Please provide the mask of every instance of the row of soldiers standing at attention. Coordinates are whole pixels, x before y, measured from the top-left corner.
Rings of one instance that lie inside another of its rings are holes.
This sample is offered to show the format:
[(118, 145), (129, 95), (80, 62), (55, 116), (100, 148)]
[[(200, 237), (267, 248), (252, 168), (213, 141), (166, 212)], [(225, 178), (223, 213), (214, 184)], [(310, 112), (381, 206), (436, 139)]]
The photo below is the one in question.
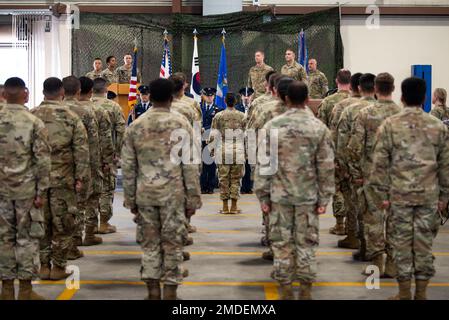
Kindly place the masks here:
[(111, 217), (116, 174), (125, 127), (123, 115), (119, 105), (107, 99), (107, 81), (101, 78), (93, 80), (86, 77), (69, 76), (61, 80), (53, 77), (46, 79), (43, 85), (44, 102), (29, 111), (25, 106), (28, 101), (28, 90), (21, 78), (10, 78), (5, 82), (3, 95), (6, 100), (0, 107), (0, 140), (3, 146), (0, 156), (0, 176), (3, 182), (1, 194), (0, 247), (0, 274), (2, 281), (2, 299), (14, 300), (14, 279), (20, 279), (19, 299), (42, 300), (41, 296), (32, 291), (31, 280), (37, 278), (45, 280), (61, 280), (71, 275), (66, 270), (67, 259), (74, 260), (84, 256), (77, 246), (88, 246), (100, 244), (102, 240), (96, 233), (104, 234), (116, 232), (116, 228), (108, 223)]

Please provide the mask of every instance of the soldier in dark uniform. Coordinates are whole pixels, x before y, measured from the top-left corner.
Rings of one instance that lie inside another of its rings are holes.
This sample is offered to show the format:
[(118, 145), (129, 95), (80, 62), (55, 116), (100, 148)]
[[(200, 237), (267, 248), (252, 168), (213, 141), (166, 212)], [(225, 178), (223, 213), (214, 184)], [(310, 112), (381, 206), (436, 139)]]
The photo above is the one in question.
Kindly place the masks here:
[[(239, 93), (241, 96), (241, 102), (235, 106), (235, 109), (244, 113), (245, 115), (245, 120), (247, 117), (248, 111), (251, 104), (254, 92), (253, 88), (247, 87), (243, 87), (245, 88), (240, 89)], [(242, 179), (242, 183), (240, 192), (243, 194), (253, 194), (253, 181), (251, 181), (251, 167), (246, 159), (245, 166), (245, 173)]]
[[(202, 101), (200, 105), (201, 109), (202, 117), (202, 128), (207, 141), (202, 141), (202, 150), (206, 147), (208, 143), (210, 130), (214, 116), (220, 111), (219, 107), (214, 103), (215, 98), (216, 90), (215, 88), (208, 87), (202, 89)], [(204, 194), (213, 194), (214, 189), (218, 187), (218, 180), (216, 174), (216, 166), (215, 161), (209, 164), (203, 161), (206, 159), (203, 159), (201, 177), (200, 175), (201, 192)]]
[(127, 126), (131, 125), (131, 123), (148, 110), (152, 106), (150, 102), (150, 98), (149, 87), (144, 85), (140, 85), (138, 89), (140, 93), (140, 100), (134, 107), (133, 111), (129, 113), (128, 117)]

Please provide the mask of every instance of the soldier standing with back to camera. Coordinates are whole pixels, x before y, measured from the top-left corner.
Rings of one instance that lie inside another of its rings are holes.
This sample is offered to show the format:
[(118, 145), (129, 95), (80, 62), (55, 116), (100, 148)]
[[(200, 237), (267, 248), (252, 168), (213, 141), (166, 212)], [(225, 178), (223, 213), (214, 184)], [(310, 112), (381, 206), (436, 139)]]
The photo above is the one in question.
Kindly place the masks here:
[(43, 121), (48, 131), (51, 150), (51, 163), (50, 186), (44, 199), (45, 231), (45, 236), (41, 243), (40, 257), (41, 261), (40, 278), (44, 280), (59, 280), (67, 278), (70, 274), (65, 271), (69, 252), (72, 248), (73, 237), (76, 230), (77, 208), (76, 194), (80, 193), (90, 180), (89, 169), (89, 154), (86, 130), (80, 118), (63, 103), (64, 90), (62, 81), (57, 78), (47, 78), (43, 85), (44, 101), (38, 106), (32, 109), (31, 113)]
[(28, 102), (28, 92), (22, 79), (18, 78), (10, 78), (5, 81), (3, 96), (7, 102), (0, 110), (0, 140), (2, 144), (0, 151), (0, 178), (2, 182), (2, 188), (0, 188), (0, 278), (2, 282), (1, 300), (15, 300), (14, 280), (18, 279), (20, 283), (18, 300), (43, 300), (44, 298), (33, 291), (31, 281), (38, 278), (39, 262), (39, 240), (44, 236), (42, 207), (49, 184), (51, 162), (50, 157), (50, 147), (48, 141), (48, 132), (41, 120), (30, 113), (24, 104)]

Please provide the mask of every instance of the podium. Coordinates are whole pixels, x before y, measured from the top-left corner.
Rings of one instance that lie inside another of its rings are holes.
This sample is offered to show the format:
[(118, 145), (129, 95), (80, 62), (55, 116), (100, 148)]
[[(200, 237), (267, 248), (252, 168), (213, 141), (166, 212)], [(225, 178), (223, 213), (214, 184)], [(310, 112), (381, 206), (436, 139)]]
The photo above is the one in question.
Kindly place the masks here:
[[(118, 95), (117, 96), (116, 101), (121, 106), (125, 119), (127, 119), (130, 111), (130, 109), (128, 105), (128, 100), (130, 84), (111, 83), (113, 84), (109, 85), (108, 90), (113, 92)], [(136, 87), (138, 88), (141, 84), (137, 84)], [(138, 89), (137, 92), (139, 93)]]

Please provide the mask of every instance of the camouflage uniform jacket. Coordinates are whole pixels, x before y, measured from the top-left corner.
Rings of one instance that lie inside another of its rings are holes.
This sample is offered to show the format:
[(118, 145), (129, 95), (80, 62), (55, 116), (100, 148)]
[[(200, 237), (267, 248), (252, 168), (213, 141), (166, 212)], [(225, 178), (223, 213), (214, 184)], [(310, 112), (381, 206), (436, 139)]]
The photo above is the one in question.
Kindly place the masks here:
[(92, 80), (97, 79), (95, 78), (100, 78), (102, 75), (103, 70), (98, 72), (95, 70), (91, 70), (93, 71), (88, 72), (85, 76), (91, 79)]
[(84, 185), (90, 181), (89, 160), (89, 153), (86, 130), (80, 118), (65, 105), (57, 101), (44, 101), (37, 107), (32, 109), (31, 113), (43, 121), (48, 131), (51, 150), (51, 161), (50, 184), (51, 188), (66, 188), (74, 190), (76, 180), (82, 181)]
[(293, 61), (292, 65), (284, 64), (281, 69), (281, 74), (289, 77), (299, 81), (303, 81), (307, 83), (307, 75), (305, 70), (304, 67), (297, 62)]
[(98, 122), (96, 118), (95, 113), (90, 103), (86, 104), (81, 104), (78, 100), (72, 99), (67, 99), (63, 102), (72, 111), (78, 115), (83, 123), (87, 133), (89, 152), (89, 161), (91, 181), (86, 188), (87, 195), (89, 195), (93, 192), (97, 193), (101, 193), (101, 184), (99, 184), (102, 175), (101, 172), (101, 158), (100, 153), (99, 130)]
[(324, 73), (318, 70), (315, 71), (313, 71), (309, 72), (308, 80), (309, 94), (310, 98), (315, 99), (323, 99), (328, 90), (328, 81)]
[(368, 178), (372, 164), (372, 154), (377, 130), (385, 119), (401, 111), (401, 108), (391, 100), (378, 100), (378, 101), (361, 110), (356, 117), (351, 138), (348, 145), (348, 149), (351, 165), (351, 169), (350, 176), (357, 178)]
[[(310, 112), (304, 109), (291, 109), (270, 121), (262, 128), (267, 130), (276, 129), (278, 144), (278, 158), (274, 165), (274, 170), (267, 168), (271, 165), (262, 166), (256, 165), (255, 191), (260, 201), (264, 203), (272, 202), (289, 205), (313, 205), (326, 206), (335, 192), (334, 173), (334, 154), (330, 131)], [(264, 139), (260, 143), (269, 143), (268, 139)]]
[(362, 97), (361, 99), (344, 109), (340, 117), (340, 120), (337, 127), (336, 158), (341, 159), (342, 162), (347, 165), (349, 161), (348, 152), (347, 153), (348, 144), (350, 139), (357, 114), (364, 108), (376, 101), (373, 97)]
[(192, 127), (193, 129), (193, 125), (196, 118), (196, 114), (192, 107), (182, 99), (174, 98), (171, 105), (170, 109), (171, 111), (175, 111), (184, 116), (189, 123)]
[(184, 96), (180, 99), (184, 102), (185, 102), (191, 106), (195, 113), (195, 121), (198, 122), (199, 122), (199, 126), (201, 129), (202, 123), (202, 114), (200, 106), (198, 102), (192, 98), (189, 97), (185, 95), (182, 95)]
[[(132, 70), (132, 67), (128, 69), (123, 65), (119, 67), (118, 67), (116, 71), (118, 79), (118, 82), (121, 84), (129, 84), (130, 82)], [(141, 75), (139, 70), (137, 67), (137, 82), (140, 83), (141, 81)]]
[[(244, 162), (244, 132), (245, 128), (244, 121), (244, 114), (234, 108), (228, 108), (214, 116), (211, 129), (218, 131), (221, 136), (221, 141), (217, 141), (217, 154), (220, 154), (221, 149), (222, 158), (217, 163), (230, 164), (225, 162), (225, 153), (232, 155), (232, 160), (234, 164), (242, 164), (237, 161), (237, 157), (242, 156)], [(227, 143), (230, 138), (226, 139), (228, 133), (225, 132), (232, 129), (234, 136), (231, 143)], [(211, 135), (214, 137), (218, 133), (213, 131)], [(215, 139), (211, 139), (212, 142)]]
[(0, 179), (2, 183), (0, 190), (0, 197), (15, 200), (21, 200), (34, 198), (36, 196), (43, 196), (49, 186), (50, 171), (51, 169), (50, 146), (48, 142), (48, 132), (43, 122), (38, 118), (31, 114), (25, 106), (14, 104), (4, 104), (0, 112)]
[(114, 148), (114, 153), (117, 157), (120, 155), (123, 138), (125, 130), (125, 121), (121, 106), (117, 103), (102, 96), (93, 96), (92, 101), (97, 105), (103, 108), (108, 112), (111, 123), (111, 132), (112, 140)]
[(128, 127), (125, 133), (124, 144), (122, 150), (122, 163), (124, 194), (126, 207), (131, 208), (142, 206), (166, 206), (168, 202), (180, 197), (185, 199), (187, 208), (198, 209), (202, 205), (200, 196), (199, 173), (197, 165), (174, 162), (171, 158), (172, 148), (179, 143), (171, 139), (171, 135), (174, 130), (182, 129), (192, 136), (192, 130), (185, 118), (172, 112), (168, 109), (155, 108), (153, 107), (135, 121), (132, 126)]
[(265, 80), (265, 76), (268, 72), (273, 70), (273, 68), (272, 67), (265, 64), (264, 64), (260, 66), (255, 66), (251, 67), (249, 71), (248, 76), (247, 86), (253, 88), (255, 93), (254, 94), (255, 98), (256, 98), (265, 93), (265, 86), (264, 84)]
[(266, 104), (264, 108), (259, 114), (256, 119), (253, 126), (253, 129), (257, 130), (262, 128), (266, 123), (275, 117), (284, 113), (287, 109), (286, 103), (279, 99), (278, 99)]
[(373, 169), (368, 183), (379, 195), (380, 200), (388, 200), (397, 205), (410, 206), (435, 205), (438, 200), (449, 201), (449, 151), (447, 127), (435, 118), (425, 113), (420, 106), (415, 107), (405, 107), (401, 112), (386, 119), (378, 130), (373, 157)]
[(332, 111), (330, 119), (330, 128), (334, 143), (336, 146), (337, 140), (337, 130), (340, 118), (343, 111), (346, 108), (350, 105), (357, 102), (360, 98), (360, 96), (352, 96), (343, 100), (336, 104), (335, 105)]
[(112, 84), (113, 83), (117, 83), (119, 82), (118, 75), (116, 70), (112, 71), (108, 68), (107, 68), (101, 72), (101, 77), (105, 79), (108, 83), (108, 85)]
[(444, 122), (444, 121), (449, 122), (449, 108), (443, 104), (437, 102), (432, 109), (430, 113), (434, 116)]
[(330, 128), (331, 123), (331, 117), (332, 111), (335, 105), (341, 101), (349, 97), (350, 94), (349, 91), (343, 90), (341, 90), (323, 99), (318, 107), (318, 113), (317, 117), (329, 128)]
[(248, 113), (248, 116), (246, 122), (246, 129), (253, 129), (258, 117), (263, 110), (264, 110), (266, 106), (276, 101), (279, 101), (279, 99), (270, 93), (261, 96), (255, 100), (254, 100)]

